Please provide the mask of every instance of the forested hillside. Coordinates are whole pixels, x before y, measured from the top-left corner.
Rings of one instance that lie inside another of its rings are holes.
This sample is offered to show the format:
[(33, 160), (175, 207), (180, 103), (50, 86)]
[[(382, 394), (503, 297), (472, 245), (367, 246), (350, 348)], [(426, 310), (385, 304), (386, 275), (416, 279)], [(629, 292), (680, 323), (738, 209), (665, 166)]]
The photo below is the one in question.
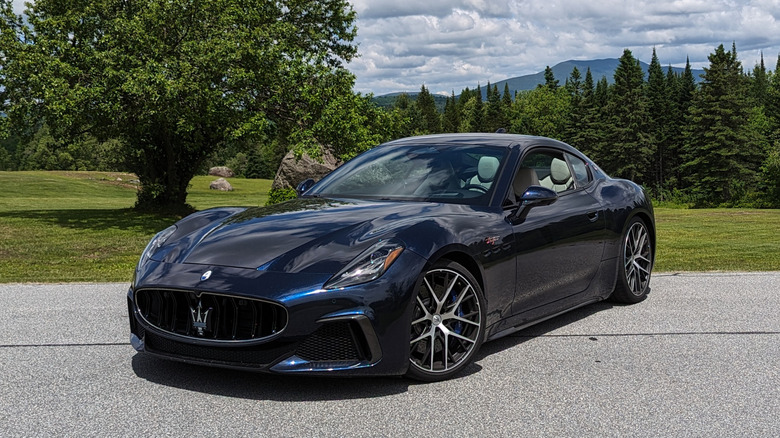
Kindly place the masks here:
[(513, 133), (548, 136), (570, 143), (587, 154), (612, 176), (632, 179), (650, 189), (656, 198), (698, 206), (780, 206), (780, 76), (767, 70), (764, 61), (745, 72), (733, 46), (728, 50), (721, 45), (709, 57), (710, 64), (698, 86), (689, 64), (682, 73), (662, 68), (654, 51), (647, 75), (628, 49), (622, 54), (611, 85), (604, 76), (595, 83), (591, 70), (581, 72), (575, 67), (567, 78), (557, 79), (549, 67), (545, 73), (545, 83), (531, 90), (511, 94), (507, 83), (502, 89), (488, 83), (485, 100), (482, 88), (463, 90), (459, 96), (451, 95), (442, 113), (437, 112), (427, 89), (423, 86), (415, 101), (401, 98), (392, 111), (403, 121), (399, 135), (408, 135), (443, 132), (493, 132), (502, 127)]

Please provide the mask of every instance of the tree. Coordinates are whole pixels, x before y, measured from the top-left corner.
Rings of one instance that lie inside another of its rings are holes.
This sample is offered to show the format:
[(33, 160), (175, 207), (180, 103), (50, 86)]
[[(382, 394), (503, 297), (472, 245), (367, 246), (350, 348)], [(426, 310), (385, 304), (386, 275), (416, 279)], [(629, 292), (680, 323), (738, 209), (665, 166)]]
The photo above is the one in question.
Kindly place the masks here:
[(416, 100), (416, 104), (421, 117), (422, 133), (428, 134), (441, 132), (441, 118), (436, 107), (435, 100), (426, 87), (423, 84)]
[[(550, 67), (546, 66), (544, 73), (545, 82), (544, 86), (553, 90), (557, 89), (559, 86), (559, 81), (555, 79), (554, 73)], [(543, 87), (540, 84), (539, 87)]]
[(0, 35), (14, 34), (13, 41), (4, 41), (1, 76), (6, 91), (8, 122), (19, 132), (45, 119), (56, 138), (75, 139), (86, 133), (102, 138), (119, 138), (126, 146), (127, 165), (142, 181), (137, 203), (138, 208), (184, 207), (190, 178), (212, 151), (230, 140), (257, 137), (270, 129), (284, 133), (312, 127), (328, 104), (350, 93), (355, 79), (342, 66), (357, 54), (354, 23), (356, 15), (347, 0), (280, 0), (275, 2), (236, 0), (71, 0), (38, 0), (26, 10), (27, 23), (9, 13), (9, 0), (3, 0)]
[(506, 121), (501, 101), (501, 96), (498, 90), (497, 85), (493, 84), (492, 88), (488, 82), (488, 91), (489, 89), (487, 104), (485, 107), (485, 130), (489, 132), (494, 132), (501, 128), (507, 128)]
[(460, 113), (457, 99), (454, 94), (454, 90), (453, 89), (451, 96), (447, 98), (443, 118), (442, 117), (443, 132), (450, 133), (458, 132), (460, 124)]
[(738, 198), (747, 186), (754, 183), (761, 155), (757, 147), (757, 139), (749, 132), (750, 110), (748, 103), (748, 85), (733, 45), (731, 51), (726, 51), (722, 44), (708, 58), (711, 64), (706, 68), (700, 90), (695, 94), (690, 108), (685, 131), (685, 169), (688, 175), (688, 181), (694, 194), (702, 205), (716, 205), (733, 201)]
[(519, 93), (513, 104), (513, 114), (511, 128), (511, 132), (523, 134), (545, 136), (555, 138), (562, 138), (565, 122), (570, 112), (570, 95), (562, 88), (536, 87), (538, 88)]
[(484, 107), (482, 97), (481, 87), (479, 85), (469, 102), (473, 101), (468, 112), (467, 124), (467, 128), (463, 131), (470, 132), (483, 132), (485, 129), (485, 122)]
[(751, 97), (756, 105), (764, 107), (767, 102), (769, 83), (767, 72), (764, 62), (763, 53), (761, 53), (760, 62), (754, 68), (751, 74), (751, 82), (750, 91)]
[(653, 153), (647, 132), (647, 118), (646, 99), (644, 93), (644, 73), (638, 60), (634, 58), (630, 50), (625, 49), (614, 74), (614, 83), (611, 89), (607, 110), (609, 121), (607, 136), (608, 146), (601, 151), (600, 165), (608, 172), (615, 176), (630, 179), (639, 183), (644, 183), (647, 179), (646, 174), (651, 162)]
[(648, 148), (652, 153), (652, 177), (650, 181), (657, 194), (663, 188), (669, 172), (667, 160), (669, 154), (671, 134), (669, 129), (671, 124), (672, 104), (671, 95), (667, 78), (663, 71), (654, 48), (648, 74), (648, 80), (646, 84), (647, 111), (648, 115), (647, 122), (647, 128), (649, 144)]

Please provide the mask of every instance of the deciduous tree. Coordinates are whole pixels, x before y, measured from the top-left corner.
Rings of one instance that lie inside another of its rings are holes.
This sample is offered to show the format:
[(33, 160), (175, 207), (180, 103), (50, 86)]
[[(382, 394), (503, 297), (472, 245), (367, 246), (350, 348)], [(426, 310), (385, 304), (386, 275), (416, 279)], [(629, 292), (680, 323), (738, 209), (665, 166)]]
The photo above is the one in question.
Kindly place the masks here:
[(45, 119), (56, 138), (74, 139), (87, 132), (100, 138), (119, 138), (127, 147), (127, 165), (142, 181), (137, 204), (138, 208), (184, 207), (189, 181), (205, 158), (228, 139), (252, 138), (270, 129), (291, 131), (310, 128), (330, 104), (351, 92), (354, 79), (342, 66), (356, 55), (354, 12), (347, 0), (133, 0), (38, 0), (26, 9), (27, 22), (10, 14), (10, 0), (3, 0), (0, 26), (3, 42), (0, 76), (5, 87), (5, 105), (11, 126), (19, 130)]

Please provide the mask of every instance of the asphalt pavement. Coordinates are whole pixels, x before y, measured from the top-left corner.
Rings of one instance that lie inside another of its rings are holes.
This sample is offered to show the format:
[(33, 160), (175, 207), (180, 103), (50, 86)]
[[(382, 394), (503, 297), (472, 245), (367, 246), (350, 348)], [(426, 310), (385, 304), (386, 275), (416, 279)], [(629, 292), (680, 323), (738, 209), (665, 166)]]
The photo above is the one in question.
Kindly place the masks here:
[(0, 285), (0, 436), (221, 436), (572, 436), (625, 436), (780, 437), (780, 272), (766, 273), (654, 274), (648, 299), (631, 307), (600, 302), (484, 345), (474, 364), (455, 380), (424, 385), (396, 377), (354, 379), (280, 376), (215, 369), (166, 361), (136, 354), (128, 343), (126, 284)]

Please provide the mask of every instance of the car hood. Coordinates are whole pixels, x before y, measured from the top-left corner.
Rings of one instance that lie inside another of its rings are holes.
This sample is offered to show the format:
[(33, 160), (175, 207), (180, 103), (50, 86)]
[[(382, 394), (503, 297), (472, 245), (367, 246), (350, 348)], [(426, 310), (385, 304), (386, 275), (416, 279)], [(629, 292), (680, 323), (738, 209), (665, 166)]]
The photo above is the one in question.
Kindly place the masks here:
[[(219, 219), (206, 221), (202, 218), (185, 218), (179, 225), (179, 230), (152, 258), (164, 262), (236, 267), (285, 272), (335, 273), (360, 253), (381, 238), (394, 237), (398, 231), (422, 222), (440, 219), (452, 206), (443, 204), (425, 203), (346, 201), (315, 198), (301, 198), (272, 206), (242, 209), (202, 212), (206, 217)], [(189, 232), (190, 223), (197, 223), (197, 227)]]

